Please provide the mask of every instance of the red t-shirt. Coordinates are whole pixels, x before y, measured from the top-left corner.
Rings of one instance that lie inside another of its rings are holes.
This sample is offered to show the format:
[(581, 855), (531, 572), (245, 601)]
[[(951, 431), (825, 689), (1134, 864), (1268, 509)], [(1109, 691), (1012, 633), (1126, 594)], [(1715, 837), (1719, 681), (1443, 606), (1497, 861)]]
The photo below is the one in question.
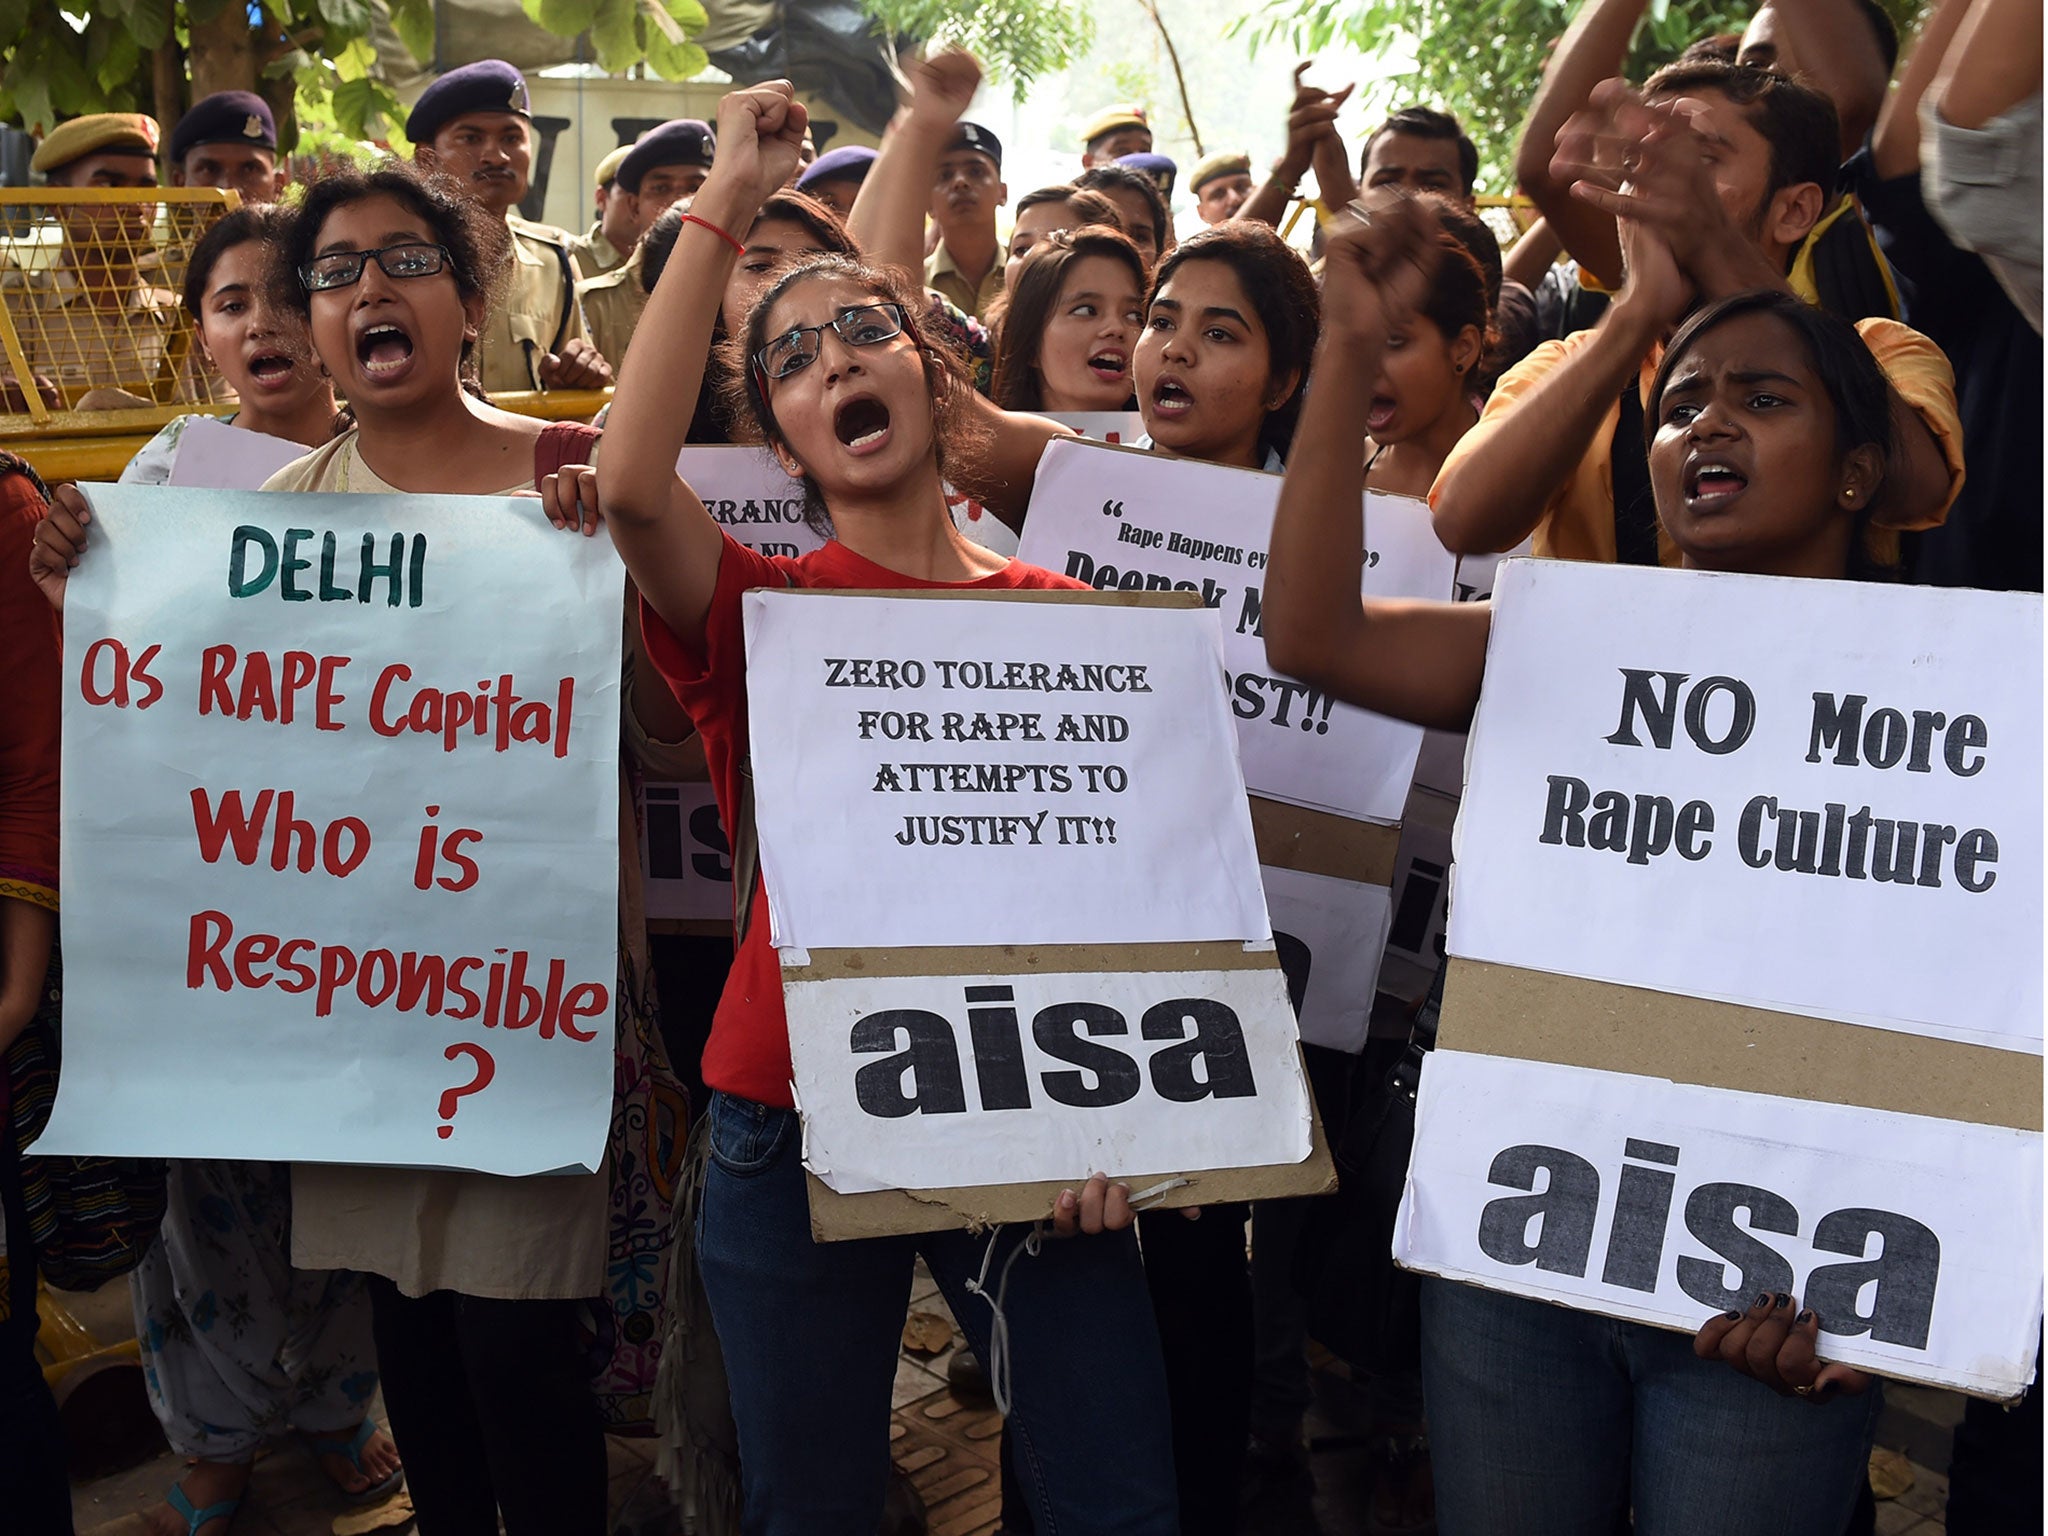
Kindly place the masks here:
[[(869, 561), (834, 541), (801, 557), (764, 556), (726, 536), (701, 654), (676, 636), (643, 599), (640, 612), (647, 655), (691, 717), (701, 737), (721, 816), (730, 836), (749, 747), (741, 596), (757, 588), (1006, 590), (1020, 588), (1085, 590), (1085, 583), (1015, 560), (992, 576), (966, 583), (931, 582), (907, 577)], [(768, 1105), (792, 1108), (791, 1061), (777, 956), (770, 941), (770, 918), (764, 883), (757, 883), (752, 913), (716, 1011), (702, 1063), (703, 1081), (714, 1089)]]

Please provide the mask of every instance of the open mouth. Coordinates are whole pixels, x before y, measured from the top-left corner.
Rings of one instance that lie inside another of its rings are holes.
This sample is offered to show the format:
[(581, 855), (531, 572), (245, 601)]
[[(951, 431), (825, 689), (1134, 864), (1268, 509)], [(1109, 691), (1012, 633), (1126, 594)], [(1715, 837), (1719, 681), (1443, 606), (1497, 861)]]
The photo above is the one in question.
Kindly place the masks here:
[(1184, 385), (1175, 379), (1163, 378), (1156, 383), (1152, 392), (1152, 404), (1155, 411), (1167, 417), (1173, 417), (1191, 410), (1195, 403), (1193, 398)]
[(248, 372), (258, 383), (277, 384), (284, 382), (291, 374), (295, 366), (295, 360), (287, 354), (274, 351), (265, 351), (257, 354), (249, 361)]
[(393, 377), (403, 372), (412, 359), (414, 348), (412, 340), (404, 330), (395, 324), (384, 322), (365, 328), (358, 336), (356, 342), (357, 359), (364, 373), (373, 380)]
[(1375, 396), (1369, 404), (1366, 418), (1367, 430), (1376, 434), (1384, 429), (1393, 419), (1397, 408), (1395, 400), (1384, 396)]
[(1129, 361), (1125, 353), (1112, 349), (1105, 349), (1088, 358), (1086, 366), (1096, 377), (1106, 383), (1121, 383), (1128, 373)]
[(878, 450), (887, 441), (890, 425), (890, 413), (883, 403), (872, 397), (860, 397), (844, 401), (834, 412), (834, 429), (839, 441), (858, 455)]
[(1726, 462), (1713, 459), (1699, 459), (1688, 463), (1685, 479), (1686, 496), (1695, 507), (1710, 508), (1724, 504), (1740, 494), (1747, 486), (1747, 477)]

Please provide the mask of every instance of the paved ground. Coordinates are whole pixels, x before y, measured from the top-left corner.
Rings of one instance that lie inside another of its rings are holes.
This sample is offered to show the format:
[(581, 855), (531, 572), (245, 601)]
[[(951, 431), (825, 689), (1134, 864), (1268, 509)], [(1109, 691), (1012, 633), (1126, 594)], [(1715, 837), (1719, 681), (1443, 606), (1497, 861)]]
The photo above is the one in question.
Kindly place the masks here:
[[(930, 1356), (903, 1354), (895, 1381), (892, 1456), (927, 1505), (931, 1536), (991, 1536), (1000, 1510), (995, 1454), (1001, 1423), (991, 1408), (962, 1403), (946, 1388), (945, 1371), (954, 1345)], [(1240, 1536), (1352, 1536), (1362, 1531), (1375, 1468), (1358, 1441), (1365, 1429), (1359, 1392), (1334, 1363), (1316, 1372), (1318, 1400), (1307, 1423), (1312, 1451), (1307, 1475), (1262, 1482), (1244, 1513)], [(1880, 1445), (1904, 1454), (1913, 1486), (1879, 1505), (1878, 1536), (1936, 1536), (1942, 1529), (1947, 1479), (1932, 1469), (1947, 1463), (1949, 1434), (1961, 1411), (1961, 1398), (1925, 1389), (1892, 1388), (1879, 1434)], [(344, 1513), (318, 1464), (300, 1450), (286, 1446), (260, 1460), (234, 1536), (331, 1536), (336, 1515)], [(156, 1453), (139, 1465), (74, 1486), (74, 1513), (80, 1536), (137, 1536), (139, 1512), (151, 1506), (180, 1474), (179, 1462), (159, 1440)], [(615, 1536), (673, 1536), (664, 1492), (653, 1476), (650, 1443), (613, 1440), (610, 1447)], [(125, 1285), (65, 1300), (103, 1343), (131, 1334)], [(913, 1293), (912, 1310), (946, 1316), (945, 1302), (922, 1273)]]

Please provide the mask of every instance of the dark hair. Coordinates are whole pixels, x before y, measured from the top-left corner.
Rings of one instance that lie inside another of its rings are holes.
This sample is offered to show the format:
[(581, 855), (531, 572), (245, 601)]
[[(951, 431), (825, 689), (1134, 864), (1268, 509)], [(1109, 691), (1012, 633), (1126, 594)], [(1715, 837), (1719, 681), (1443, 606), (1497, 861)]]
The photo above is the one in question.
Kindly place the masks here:
[(1720, 32), (1696, 39), (1683, 50), (1673, 62), (1675, 67), (1686, 67), (1701, 63), (1734, 64), (1738, 60), (1743, 33), (1738, 32)]
[[(728, 338), (719, 349), (730, 419), (751, 424), (756, 440), (784, 448), (788, 444), (752, 358), (768, 340), (768, 318), (781, 299), (798, 284), (820, 277), (849, 278), (902, 309), (905, 332), (918, 348), (930, 399), (938, 474), (957, 489), (976, 490), (975, 468), (983, 445), (983, 432), (971, 413), (973, 385), (959, 356), (930, 332), (930, 298), (892, 268), (871, 264), (855, 254), (830, 254), (807, 259), (786, 270), (756, 301), (739, 338)], [(802, 477), (806, 523), (819, 534), (831, 534), (829, 510), (814, 478), (807, 471)]]
[[(241, 207), (222, 215), (199, 236), (189, 256), (181, 295), (183, 306), (196, 323), (202, 318), (202, 305), (216, 266), (229, 251), (249, 242), (263, 243), (273, 251), (282, 249), (287, 241), (293, 218), (292, 210), (276, 204), (255, 204)], [(267, 284), (271, 262), (264, 267)]]
[(1497, 237), (1485, 219), (1461, 202), (1442, 193), (1423, 193), (1418, 196), (1432, 211), (1443, 230), (1454, 237), (1477, 264), (1484, 278), (1488, 309), (1498, 305), (1504, 274), (1502, 255)]
[(1194, 261), (1219, 261), (1232, 268), (1246, 292), (1266, 334), (1269, 353), (1269, 380), (1294, 372), (1297, 380), (1288, 398), (1268, 414), (1259, 441), (1284, 457), (1292, 439), (1320, 328), (1320, 295), (1307, 262), (1269, 226), (1259, 221), (1232, 220), (1209, 228), (1176, 246), (1155, 268), (1146, 300), (1147, 314), (1180, 267)]
[[(1809, 366), (1831, 400), (1835, 422), (1834, 450), (1838, 460), (1864, 445), (1877, 448), (1882, 473), (1889, 473), (1894, 449), (1888, 380), (1854, 325), (1781, 289), (1758, 289), (1727, 296), (1692, 313), (1669, 342), (1650, 389), (1644, 413), (1645, 446), (1654, 441), (1661, 416), (1661, 402), (1678, 362), (1701, 336), (1727, 322), (1753, 313), (1778, 319), (1798, 337)], [(1873, 579), (1895, 574), (1896, 534), (1871, 526), (1868, 500), (1857, 510), (1849, 574), (1855, 579)]]
[[(771, 219), (794, 223), (804, 228), (823, 252), (856, 255), (858, 248), (839, 217), (826, 205), (807, 194), (783, 188), (768, 196), (755, 217), (755, 224)], [(640, 282), (644, 291), (651, 295), (671, 255), (689, 208), (683, 204), (670, 204), (642, 236)]]
[(1478, 174), (1478, 153), (1474, 143), (1454, 115), (1423, 107), (1409, 107), (1394, 112), (1367, 139), (1362, 158), (1369, 158), (1374, 143), (1383, 136), (1392, 133), (1456, 143), (1461, 186), (1466, 197), (1472, 194)]
[(1091, 257), (1105, 257), (1127, 265), (1140, 295), (1145, 291), (1147, 262), (1129, 238), (1108, 226), (1090, 225), (1077, 230), (1056, 232), (1026, 258), (1009, 296), (998, 338), (989, 397), (1005, 410), (1032, 411), (1043, 409), (1043, 381), (1038, 369), (1039, 345), (1072, 265)]
[(1466, 245), (1449, 228), (1438, 233), (1439, 255), (1429, 294), (1419, 309), (1448, 342), (1469, 326), (1477, 331), (1481, 348), (1474, 369), (1483, 379), (1487, 360), (1499, 338), (1492, 322), (1493, 308), (1483, 270)]
[(1154, 217), (1155, 238), (1153, 260), (1165, 249), (1171, 229), (1170, 217), (1166, 201), (1156, 180), (1128, 166), (1113, 163), (1091, 168), (1075, 178), (1073, 185), (1079, 189), (1104, 193), (1114, 189), (1135, 194), (1146, 200)]
[(1874, 35), (1884, 61), (1888, 78), (1897, 65), (1900, 49), (1897, 27), (1893, 19), (1876, 0), (1856, 0), (1856, 6)]
[(1769, 144), (1771, 160), (1767, 199), (1787, 187), (1813, 182), (1827, 194), (1836, 183), (1840, 161), (1839, 123), (1834, 107), (1827, 95), (1776, 72), (1738, 64), (1673, 64), (1654, 73), (1643, 87), (1644, 98), (1683, 96), (1706, 90), (1721, 94), (1737, 106), (1744, 118)]
[(1083, 225), (1105, 225), (1113, 229), (1122, 230), (1122, 218), (1115, 205), (1100, 193), (1069, 183), (1039, 188), (1018, 199), (1013, 210), (1013, 221), (1030, 208), (1053, 203), (1065, 203)]
[[(480, 301), (486, 312), (500, 301), (506, 280), (511, 238), (506, 224), (466, 196), (458, 182), (445, 174), (424, 172), (405, 162), (388, 158), (367, 169), (345, 163), (331, 166), (312, 182), (292, 214), (279, 248), (271, 286), (279, 303), (303, 317), (310, 317), (310, 296), (299, 275), (301, 267), (313, 257), (325, 220), (338, 209), (377, 196), (389, 196), (407, 207), (430, 227), (436, 241), (449, 251), (458, 292), (464, 302)], [(475, 375), (474, 343), (464, 343), (460, 362), (465, 378)]]

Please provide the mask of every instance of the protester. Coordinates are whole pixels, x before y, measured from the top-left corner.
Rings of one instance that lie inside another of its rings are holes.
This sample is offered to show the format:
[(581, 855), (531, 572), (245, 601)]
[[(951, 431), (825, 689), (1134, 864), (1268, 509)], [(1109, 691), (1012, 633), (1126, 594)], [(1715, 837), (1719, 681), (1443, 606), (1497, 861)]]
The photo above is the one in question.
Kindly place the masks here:
[(617, 269), (628, 259), (643, 229), (635, 203), (626, 195), (615, 195), (618, 170), (632, 145), (620, 145), (605, 155), (594, 170), (594, 206), (596, 219), (582, 235), (572, 237), (568, 245), (584, 283)]
[(1167, 202), (1155, 180), (1120, 161), (1110, 165), (1095, 167), (1075, 179), (1074, 187), (1101, 194), (1116, 208), (1121, 230), (1145, 258), (1149, 269), (1171, 245), (1172, 224)]
[(1005, 282), (996, 224), (996, 211), (1008, 202), (1008, 189), (1002, 178), (1002, 147), (997, 137), (978, 124), (959, 120), (938, 162), (931, 198), (931, 216), (939, 232), (939, 244), (924, 268), (924, 283), (979, 320), (985, 316)]
[(1147, 259), (1127, 238), (1114, 230), (1098, 226), (1055, 233), (1021, 264), (1016, 290), (1007, 296), (990, 397), (1006, 410), (1074, 412), (1132, 410), (1131, 352), (1143, 325)]
[[(1178, 164), (1168, 156), (1153, 152), (1143, 152), (1120, 156), (1114, 164), (1136, 171), (1152, 180), (1165, 204), (1170, 208), (1178, 178)], [(1077, 178), (1077, 184), (1086, 184)]]
[(1196, 195), (1198, 216), (1206, 226), (1221, 223), (1235, 216), (1253, 191), (1249, 157), (1244, 153), (1217, 152), (1197, 163), (1188, 187)]
[[(212, 224), (194, 247), (186, 267), (183, 303), (195, 326), (198, 357), (231, 387), (239, 407), (226, 421), (243, 429), (313, 447), (327, 441), (337, 426), (333, 383), (314, 355), (301, 317), (276, 303), (271, 279), (277, 252), (290, 225), (290, 215), (272, 204), (231, 211)], [(167, 484), (185, 429), (200, 416), (181, 415), (168, 422), (133, 458), (120, 476), (122, 483)]]
[[(1436, 1467), (1437, 1527), (1447, 1536), (1514, 1530), (1520, 1536), (1581, 1536), (1632, 1521), (1640, 1536), (1712, 1531), (1717, 1536), (1842, 1530), (1857, 1499), (1882, 1394), (1861, 1373), (1817, 1359), (1820, 1320), (1782, 1294), (1707, 1322), (1695, 1339), (1426, 1276), (1423, 1282), (1423, 1366)], [(1688, 567), (1831, 579), (1883, 573), (1870, 510), (1893, 460), (1886, 380), (1851, 327), (1779, 290), (1737, 294), (1700, 310), (1674, 337), (1644, 402), (1656, 509)], [(1416, 204), (1381, 197), (1332, 238), (1325, 281), (1326, 325), (1312, 390), (1280, 500), (1264, 593), (1264, 631), (1273, 665), (1350, 703), (1429, 726), (1464, 730), (1478, 696), (1490, 622), (1487, 605), (1360, 599), (1365, 409), (1387, 340), (1427, 302), (1435, 243), (1428, 214)], [(1601, 326), (1623, 328), (1643, 309), (1658, 329), (1677, 321), (1688, 292), (1652, 232), (1628, 223), (1630, 280)], [(1736, 490), (1701, 486), (1700, 459), (1732, 467)]]
[(1153, 149), (1153, 137), (1146, 108), (1133, 104), (1121, 104), (1102, 109), (1083, 128), (1081, 136), (1084, 148), (1082, 166), (1084, 170), (1112, 163), (1124, 155), (1150, 153)]
[(1432, 278), (1426, 297), (1397, 329), (1391, 329), (1382, 347), (1380, 375), (1367, 397), (1365, 486), (1372, 491), (1425, 498), (1450, 450), (1479, 420), (1473, 393), (1474, 375), (1487, 355), (1492, 332), (1486, 277), (1469, 249), (1447, 229), (1439, 234)]
[(1769, 70), (1797, 80), (1828, 97), (1837, 112), (1841, 158), (1848, 159), (1865, 142), (1883, 105), (1900, 50), (1896, 28), (1890, 16), (1875, 0), (1809, 0), (1789, 5), (1763, 0), (1744, 29), (1735, 63)]
[(422, 169), (446, 173), (507, 229), (504, 281), (491, 280), (501, 296), (483, 322), (477, 347), (481, 384), (489, 392), (601, 387), (611, 382), (611, 370), (589, 341), (574, 289), (580, 276), (565, 231), (527, 220), (514, 212), (531, 187), (532, 127), (526, 83), (519, 71), (501, 60), (482, 60), (441, 74), (415, 102), (404, 129)]
[[(1659, 72), (1638, 97), (1617, 81), (1603, 86), (1560, 144), (1559, 165), (1574, 167), (1580, 197), (1607, 215), (1640, 220), (1658, 237), (1652, 255), (1676, 264), (1657, 279), (1710, 300), (1759, 286), (1787, 284), (1795, 255), (1821, 216), (1835, 172), (1833, 113), (1825, 98), (1775, 74), (1738, 67), (1703, 65)], [(1635, 563), (1673, 562), (1678, 552), (1649, 514), (1636, 421), (1662, 351), (1662, 331), (1644, 328), (1653, 311), (1638, 307), (1625, 319), (1540, 346), (1497, 384), (1479, 426), (1458, 443), (1431, 493), (1436, 529), (1448, 548), (1461, 553), (1507, 550), (1534, 533), (1536, 554)], [(1858, 327), (1891, 380), (1898, 419), (1892, 472), (1878, 490), (1877, 524), (1892, 531), (1938, 526), (1962, 481), (1962, 453), (1950, 366), (1931, 342), (1893, 321), (1871, 318)], [(1679, 94), (1712, 110), (1711, 135), (1694, 111), (1674, 105)]]
[(1018, 271), (1025, 259), (1053, 234), (1099, 224), (1122, 233), (1122, 215), (1105, 195), (1064, 184), (1035, 190), (1019, 199), (1003, 273), (1005, 286)]
[(864, 146), (843, 146), (819, 157), (800, 174), (795, 188), (831, 208), (843, 221), (849, 216), (867, 173), (877, 159), (877, 150)]
[(33, 470), (12, 454), (0, 454), (0, 652), (7, 660), (0, 672), (0, 1502), (9, 1529), (68, 1536), (74, 1531), (63, 1428), (38, 1352), (37, 1253), (24, 1194), (19, 1133), (25, 1096), (35, 1092), (46, 1107), (51, 1086), (15, 1076), (9, 1050), (52, 999), (58, 903), (59, 726), (62, 687), (58, 632), (44, 598), (30, 578), (30, 560), (38, 527), (47, 510), (48, 492)]
[(195, 103), (173, 128), (166, 151), (173, 186), (210, 187), (236, 191), (245, 206), (277, 201), (287, 177), (278, 164), (275, 120), (268, 104), (253, 92), (227, 91), (212, 94)]

